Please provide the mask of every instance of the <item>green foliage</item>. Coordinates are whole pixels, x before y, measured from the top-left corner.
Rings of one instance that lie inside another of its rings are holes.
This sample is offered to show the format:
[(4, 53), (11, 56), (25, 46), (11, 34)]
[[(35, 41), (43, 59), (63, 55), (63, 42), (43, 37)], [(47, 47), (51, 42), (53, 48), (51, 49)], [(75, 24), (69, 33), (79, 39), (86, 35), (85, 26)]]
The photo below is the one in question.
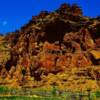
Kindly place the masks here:
[(52, 94), (54, 96), (58, 95), (57, 94), (57, 88), (54, 86), (53, 85)]
[(64, 100), (62, 98), (56, 97), (38, 97), (26, 96), (7, 96), (3, 97), (4, 96), (0, 97), (0, 100)]
[(96, 91), (96, 96), (99, 97), (100, 97), (100, 91)]
[(91, 97), (90, 95), (91, 100), (97, 100), (96, 93), (91, 93)]
[(0, 86), (0, 94), (8, 94), (9, 93), (11, 89), (7, 88), (9, 87)]
[[(74, 92), (60, 91), (62, 92), (61, 95), (57, 94), (58, 90), (59, 91), (57, 87), (53, 86), (55, 87), (52, 87), (52, 89), (48, 90), (45, 88), (29, 89), (31, 88), (18, 88), (20, 89), (6, 87), (0, 86), (0, 100), (67, 100), (65, 99), (69, 100), (73, 100), (71, 99), (75, 98), (75, 100), (79, 100), (80, 96), (83, 100), (88, 100), (89, 98), (87, 94), (87, 93), (82, 92), (82, 93), (80, 92), (76, 92), (78, 91)], [(100, 96), (100, 91), (98, 91), (94, 93), (91, 92), (90, 95), (90, 99), (93, 100), (99, 100)]]

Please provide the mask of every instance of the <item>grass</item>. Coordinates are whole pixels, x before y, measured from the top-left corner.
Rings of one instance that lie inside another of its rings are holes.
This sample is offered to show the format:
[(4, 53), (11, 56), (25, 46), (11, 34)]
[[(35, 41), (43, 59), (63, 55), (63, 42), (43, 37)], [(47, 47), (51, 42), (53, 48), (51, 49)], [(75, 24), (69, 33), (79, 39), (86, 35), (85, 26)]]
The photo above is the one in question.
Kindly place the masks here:
[[(70, 100), (72, 100), (74, 98), (75, 100), (79, 100), (81, 98), (84, 100), (88, 100), (89, 96), (88, 95), (83, 93), (83, 94), (80, 92), (61, 92), (63, 93), (59, 94), (57, 88), (53, 88), (49, 90), (43, 88), (31, 89), (27, 88), (23, 88), (19, 89), (13, 88), (2, 86), (0, 86), (0, 100), (67, 100), (65, 99)], [(94, 93), (90, 93), (92, 94), (90, 96), (91, 100), (100, 100), (100, 91), (98, 91)]]
[(100, 91), (96, 91), (96, 97), (100, 97)]
[(10, 89), (8, 87), (0, 86), (0, 94), (6, 93), (10, 91)]
[(65, 99), (58, 97), (36, 97), (32, 96), (34, 97), (30, 96), (2, 96), (1, 95), (0, 100), (65, 100)]

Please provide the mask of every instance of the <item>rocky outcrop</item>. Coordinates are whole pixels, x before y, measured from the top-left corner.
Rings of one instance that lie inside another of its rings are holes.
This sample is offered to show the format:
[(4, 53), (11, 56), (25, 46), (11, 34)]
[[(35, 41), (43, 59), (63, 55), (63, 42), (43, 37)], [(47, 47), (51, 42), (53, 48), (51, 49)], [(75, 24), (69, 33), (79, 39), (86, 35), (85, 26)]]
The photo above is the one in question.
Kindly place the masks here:
[(6, 76), (10, 79), (16, 79), (20, 84), (23, 80), (27, 81), (33, 78), (38, 81), (42, 81), (41, 75), (48, 75), (49, 73), (58, 74), (59, 72), (63, 72), (66, 70), (71, 69), (76, 67), (79, 68), (85, 68), (92, 65), (95, 66), (99, 66), (100, 64), (100, 59), (96, 59), (94, 58), (95, 54), (92, 50), (98, 50), (98, 53), (100, 53), (100, 38), (99, 33), (100, 21), (96, 19), (91, 20), (91, 19), (82, 15), (82, 12), (80, 8), (76, 5), (74, 5), (70, 6), (66, 4), (62, 4), (60, 8), (53, 12), (49, 12), (45, 11), (41, 12), (38, 16), (33, 16), (31, 21), (27, 24), (23, 26), (20, 30), (14, 33), (11, 33), (5, 37), (5, 41), (7, 41), (9, 45), (10, 51), (9, 49), (10, 55), (9, 53), (10, 57), (6, 62), (4, 67), (0, 69), (0, 77), (5, 76), (6, 78)]

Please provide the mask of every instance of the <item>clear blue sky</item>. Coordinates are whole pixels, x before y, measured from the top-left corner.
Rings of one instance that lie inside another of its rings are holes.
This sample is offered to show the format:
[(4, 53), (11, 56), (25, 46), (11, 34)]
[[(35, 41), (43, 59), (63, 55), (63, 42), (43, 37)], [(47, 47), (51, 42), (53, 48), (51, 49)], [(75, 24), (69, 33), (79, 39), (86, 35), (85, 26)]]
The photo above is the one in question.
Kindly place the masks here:
[(70, 4), (75, 3), (77, 3), (83, 10), (85, 16), (95, 17), (100, 15), (100, 0), (0, 0), (0, 33), (4, 33), (5, 34), (6, 32), (10, 32), (20, 28), (22, 26), (26, 23), (31, 19), (32, 15), (37, 15), (40, 11), (45, 10), (52, 11), (56, 9), (61, 5), (59, 4), (65, 3), (65, 2)]

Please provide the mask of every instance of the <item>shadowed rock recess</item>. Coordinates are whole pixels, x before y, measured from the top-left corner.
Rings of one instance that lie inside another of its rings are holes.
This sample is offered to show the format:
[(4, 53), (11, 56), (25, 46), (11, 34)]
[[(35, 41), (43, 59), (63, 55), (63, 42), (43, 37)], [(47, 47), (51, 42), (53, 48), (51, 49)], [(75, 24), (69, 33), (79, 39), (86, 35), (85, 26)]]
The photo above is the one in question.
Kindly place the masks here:
[(87, 90), (88, 88), (92, 90), (99, 90), (100, 88), (100, 22), (99, 18), (91, 18), (84, 16), (83, 15), (80, 7), (79, 7), (75, 4), (71, 5), (71, 6), (67, 4), (62, 4), (58, 9), (53, 12), (43, 11), (37, 16), (33, 16), (31, 20), (19, 30), (15, 32), (10, 33), (6, 36), (0, 36), (0, 84), (2, 85), (15, 86), (36, 88), (37, 87), (45, 87), (58, 86), (60, 90), (61, 89), (66, 90)]

